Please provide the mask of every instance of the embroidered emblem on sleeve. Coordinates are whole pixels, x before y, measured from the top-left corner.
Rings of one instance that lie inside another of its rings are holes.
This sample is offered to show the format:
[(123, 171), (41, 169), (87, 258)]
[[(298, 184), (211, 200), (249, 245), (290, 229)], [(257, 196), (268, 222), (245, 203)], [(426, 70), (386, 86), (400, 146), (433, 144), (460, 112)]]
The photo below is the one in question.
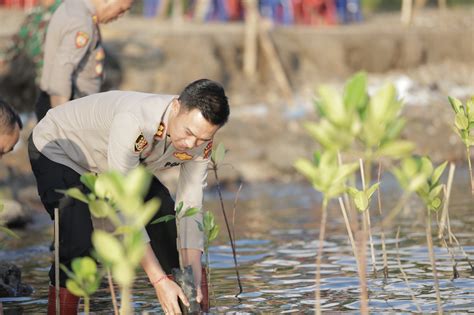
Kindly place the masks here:
[(161, 122), (155, 134), (155, 138), (163, 139), (161, 138), (163, 138), (163, 134), (165, 129), (165, 124), (162, 122)]
[(204, 152), (204, 159), (207, 159), (212, 151), (213, 141), (211, 140), (204, 149), (203, 154)]
[(186, 152), (175, 152), (174, 155), (177, 159), (185, 161), (188, 160), (190, 160), (194, 157)]
[(76, 33), (75, 44), (77, 49), (78, 48), (82, 48), (87, 45), (87, 44), (89, 40), (89, 36), (87, 33), (80, 31)]
[(99, 63), (97, 63), (95, 67), (95, 71), (97, 75), (97, 76), (101, 76), (103, 72), (103, 65), (100, 61)]
[(142, 152), (148, 145), (148, 143), (143, 134), (140, 134), (136, 140), (135, 142), (134, 149), (135, 152), (138, 153)]

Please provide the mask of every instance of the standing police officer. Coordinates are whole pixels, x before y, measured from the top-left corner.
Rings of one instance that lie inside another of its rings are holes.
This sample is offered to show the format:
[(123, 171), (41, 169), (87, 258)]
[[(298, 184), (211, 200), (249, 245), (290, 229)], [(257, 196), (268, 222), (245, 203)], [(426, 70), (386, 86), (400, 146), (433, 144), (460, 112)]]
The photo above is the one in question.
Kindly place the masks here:
[(103, 73), (105, 54), (101, 42), (100, 30), (98, 24), (111, 22), (126, 12), (131, 6), (134, 0), (65, 0), (54, 13), (49, 25), (46, 37), (44, 52), (44, 66), (40, 86), (41, 92), (36, 104), (36, 114), (38, 121), (42, 119), (48, 110), (70, 100), (75, 99), (91, 94), (99, 92), (103, 79)]

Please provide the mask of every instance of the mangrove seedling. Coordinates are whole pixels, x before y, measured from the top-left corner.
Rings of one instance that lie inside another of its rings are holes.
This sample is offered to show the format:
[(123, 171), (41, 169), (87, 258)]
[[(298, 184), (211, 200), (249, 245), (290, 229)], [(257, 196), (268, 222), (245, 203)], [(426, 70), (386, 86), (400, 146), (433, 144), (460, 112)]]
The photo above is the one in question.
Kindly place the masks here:
[(322, 206), (322, 212), (320, 226), (318, 249), (316, 265), (317, 269), (316, 274), (316, 310), (317, 314), (321, 314), (320, 292), (320, 271), (323, 249), (323, 245), (325, 233), (325, 228), (327, 217), (327, 207), (329, 200), (338, 196), (346, 191), (346, 184), (347, 177), (355, 171), (358, 167), (356, 163), (344, 164), (339, 164), (336, 152), (326, 151), (322, 153), (315, 151), (313, 161), (302, 158), (297, 160), (294, 165), (296, 169), (308, 179), (312, 185), (314, 189), (322, 193), (323, 197)]
[(211, 169), (213, 172), (215, 177), (220, 203), (221, 208), (226, 226), (231, 247), (233, 256), (235, 270), (238, 284), (239, 288), (239, 291), (236, 295), (236, 297), (240, 295), (243, 291), (238, 268), (235, 240), (234, 239), (230, 227), (224, 205), (218, 172), (218, 170), (225, 156), (226, 152), (224, 145), (221, 143), (217, 146), (212, 147), (211, 160)]
[(456, 98), (448, 96), (449, 101), (455, 113), (454, 130), (459, 137), (460, 137), (466, 148), (467, 161), (468, 161), (469, 174), (471, 183), (471, 192), (474, 196), (474, 179), (472, 171), (470, 148), (472, 146), (474, 146), (474, 135), (470, 132), (474, 130), (474, 96), (467, 101), (464, 106), (461, 101)]
[(73, 260), (71, 264), (72, 270), (67, 269), (67, 267), (61, 264), (61, 269), (67, 274), (69, 279), (66, 282), (66, 287), (71, 293), (84, 299), (84, 310), (85, 314), (90, 314), (90, 296), (98, 290), (102, 276), (99, 272), (95, 261), (89, 257), (81, 257)]
[[(1, 221), (0, 222), (0, 232), (1, 232), (8, 236), (15, 238), (19, 238), (19, 236), (14, 232), (10, 229), (5, 226), (5, 222)], [(4, 210), (4, 206), (0, 199), (0, 213)]]

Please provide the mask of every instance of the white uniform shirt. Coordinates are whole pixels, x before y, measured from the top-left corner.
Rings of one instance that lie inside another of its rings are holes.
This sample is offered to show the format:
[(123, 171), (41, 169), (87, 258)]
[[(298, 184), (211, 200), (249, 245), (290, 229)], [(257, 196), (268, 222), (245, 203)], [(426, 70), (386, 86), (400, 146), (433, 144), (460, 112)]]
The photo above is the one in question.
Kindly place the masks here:
[[(162, 170), (176, 166), (180, 167), (176, 199), (176, 205), (183, 200), (184, 208), (192, 207), (202, 208), (203, 189), (206, 184), (208, 164), (213, 141), (208, 141), (189, 151), (176, 151), (172, 144), (165, 149), (166, 129), (172, 101), (175, 95), (160, 95), (135, 92), (113, 91), (88, 96), (51, 109), (33, 130), (33, 141), (37, 149), (50, 160), (69, 167), (81, 174), (88, 172), (101, 173), (112, 169), (125, 173), (141, 164), (156, 175)], [(203, 249), (203, 234), (199, 229), (196, 221), (202, 222), (202, 210), (196, 216), (180, 219), (181, 248), (190, 248)], [(162, 137), (155, 141), (160, 125)]]

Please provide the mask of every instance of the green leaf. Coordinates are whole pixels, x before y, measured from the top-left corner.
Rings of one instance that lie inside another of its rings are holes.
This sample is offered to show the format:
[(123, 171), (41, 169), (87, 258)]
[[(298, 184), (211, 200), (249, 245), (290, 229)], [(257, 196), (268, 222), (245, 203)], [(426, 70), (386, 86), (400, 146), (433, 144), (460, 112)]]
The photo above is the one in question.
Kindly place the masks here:
[(92, 242), (94, 247), (98, 254), (105, 262), (116, 263), (121, 261), (125, 259), (124, 251), (121, 244), (116, 238), (109, 234), (103, 231), (99, 230), (94, 230), (92, 237)]
[(438, 210), (441, 204), (441, 200), (440, 198), (436, 198), (431, 202), (431, 206), (433, 210)]
[(221, 143), (219, 143), (217, 147), (218, 148), (213, 147), (211, 155), (211, 158), (214, 163), (218, 165), (222, 162), (225, 156), (225, 148), (223, 144)]
[(19, 239), (19, 236), (14, 232), (6, 227), (2, 226), (0, 226), (0, 231), (9, 236), (14, 238)]
[(95, 183), (97, 179), (97, 176), (93, 173), (86, 173), (82, 175), (81, 174), (80, 180), (89, 190), (94, 191), (95, 189)]
[(208, 242), (209, 240), (209, 242), (217, 238), (218, 235), (220, 231), (220, 227), (219, 225), (215, 225), (212, 229), (209, 234)]
[(368, 207), (368, 200), (365, 193), (363, 192), (359, 192), (355, 195), (354, 202), (358, 210), (362, 212), (363, 211), (365, 211)]
[(176, 211), (175, 209), (176, 214), (179, 214), (180, 213), (182, 209), (184, 204), (183, 201), (180, 201), (177, 207), (176, 206)]
[(74, 281), (70, 279), (66, 280), (66, 286), (69, 291), (76, 296), (81, 297), (88, 296), (86, 292)]
[(443, 185), (438, 185), (434, 187), (429, 193), (429, 199), (434, 200), (439, 195), (443, 188)]
[(393, 115), (395, 111), (396, 92), (395, 88), (393, 84), (388, 83), (378, 90), (371, 98), (369, 105), (369, 115), (374, 122), (380, 123), (384, 121), (391, 120), (394, 118)]
[(165, 223), (175, 219), (175, 216), (173, 215), (166, 215), (164, 216), (159, 218), (151, 222), (150, 224), (155, 224), (165, 222)]
[(85, 203), (89, 203), (89, 201), (87, 197), (84, 193), (81, 192), (79, 188), (75, 187), (76, 188), (72, 188), (65, 190), (67, 191), (60, 191), (63, 192), (70, 197), (76, 199)]
[(114, 211), (114, 210), (110, 205), (109, 203), (104, 200), (100, 199), (96, 199), (98, 200), (93, 200), (89, 202), (89, 208), (92, 215), (97, 218), (103, 218), (107, 217), (110, 213)]
[(135, 226), (140, 228), (146, 225), (153, 217), (158, 210), (161, 204), (160, 200), (157, 198), (153, 198), (147, 202), (143, 205), (143, 209), (141, 211), (137, 216), (135, 220)]
[(188, 208), (183, 216), (184, 217), (189, 217), (193, 216), (199, 212), (201, 210), (198, 208), (194, 207), (192, 208)]
[(298, 171), (305, 176), (312, 182), (316, 174), (315, 173), (313, 164), (308, 160), (307, 159), (303, 159), (299, 158), (295, 163), (294, 166), (297, 170)]
[(461, 110), (463, 106), (461, 101), (458, 99), (454, 97), (448, 96), (448, 99), (452, 107), (456, 114), (460, 113), (460, 109)]
[(445, 162), (438, 166), (434, 171), (432, 177), (432, 182), (433, 184), (437, 184), (445, 169), (447, 165), (447, 161), (445, 161)]
[(458, 129), (463, 130), (464, 130), (468, 129), (469, 125), (469, 123), (468, 118), (464, 115), (465, 114), (460, 112), (455, 115), (455, 125)]
[(95, 261), (91, 258), (86, 256), (81, 259), (81, 273), (84, 275), (96, 275), (97, 271), (97, 265)]
[(114, 279), (115, 279), (120, 286), (129, 286), (132, 284), (135, 274), (134, 269), (129, 263), (127, 260), (123, 259), (112, 266), (112, 271)]
[(409, 155), (413, 151), (415, 147), (413, 143), (409, 141), (403, 140), (398, 140), (396, 141), (392, 141), (383, 145), (379, 149), (375, 154), (379, 157), (387, 157), (398, 158), (403, 157)]
[(344, 125), (346, 121), (347, 117), (343, 103), (341, 97), (335, 88), (328, 86), (321, 86), (318, 90), (321, 101), (321, 106), (323, 107), (326, 114), (326, 118), (333, 123), (340, 125)]
[(370, 200), (374, 192), (379, 188), (380, 184), (379, 182), (374, 184), (369, 188), (367, 189), (366, 194), (367, 198)]
[(147, 171), (145, 167), (139, 166), (128, 173), (124, 181), (124, 187), (127, 195), (142, 198), (145, 196), (148, 191), (152, 178), (151, 174)]
[(136, 232), (132, 235), (132, 239), (130, 243), (127, 247), (127, 257), (132, 266), (136, 266), (139, 265), (144, 255), (146, 246), (143, 240), (143, 236), (142, 233), (147, 233), (145, 232), (140, 230), (138, 231), (134, 231)]
[(358, 109), (363, 108), (368, 99), (366, 90), (367, 82), (367, 75), (363, 72), (359, 72), (349, 79), (346, 85), (344, 95), (344, 104), (347, 109)]

